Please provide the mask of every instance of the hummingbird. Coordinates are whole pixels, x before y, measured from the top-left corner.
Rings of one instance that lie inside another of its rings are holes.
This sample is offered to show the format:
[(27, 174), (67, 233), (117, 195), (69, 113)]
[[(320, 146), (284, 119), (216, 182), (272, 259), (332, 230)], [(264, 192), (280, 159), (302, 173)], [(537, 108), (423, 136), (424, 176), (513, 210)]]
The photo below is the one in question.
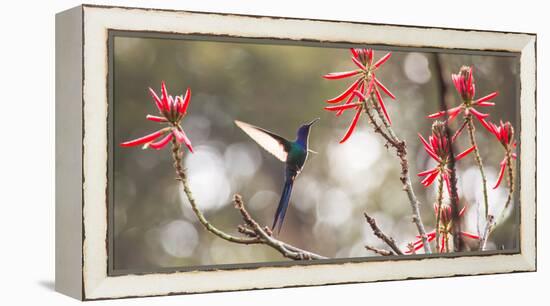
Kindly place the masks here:
[(317, 153), (308, 149), (309, 136), (311, 127), (320, 118), (317, 118), (310, 122), (303, 124), (298, 128), (296, 139), (293, 141), (288, 140), (283, 137), (264, 129), (241, 121), (235, 120), (235, 124), (241, 129), (264, 149), (281, 161), (285, 163), (285, 180), (280, 199), (274, 218), (272, 229), (273, 232), (278, 227), (277, 233), (280, 233), (283, 222), (289, 203), (294, 182), (297, 176), (299, 175), (303, 168), (309, 153)]

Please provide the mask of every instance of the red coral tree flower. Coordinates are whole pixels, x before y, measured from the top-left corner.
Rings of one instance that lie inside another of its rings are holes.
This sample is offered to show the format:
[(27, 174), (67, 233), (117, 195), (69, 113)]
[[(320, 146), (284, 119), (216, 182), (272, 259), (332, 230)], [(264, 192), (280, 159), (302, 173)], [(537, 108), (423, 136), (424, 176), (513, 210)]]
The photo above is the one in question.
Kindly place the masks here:
[(489, 130), (491, 133), (495, 135), (498, 140), (504, 148), (506, 152), (504, 159), (500, 163), (500, 168), (498, 178), (496, 183), (493, 188), (494, 189), (498, 188), (503, 178), (504, 174), (506, 168), (509, 163), (508, 158), (517, 159), (517, 155), (513, 152), (517, 145), (514, 139), (514, 130), (512, 125), (509, 121), (504, 123), (500, 120), (500, 125), (497, 125), (491, 122), (488, 122)]
[[(418, 177), (425, 177), (421, 182), (424, 187), (430, 186), (440, 174), (443, 178), (449, 192), (451, 191), (449, 178), (450, 170), (447, 166), (450, 159), (450, 148), (452, 141), (449, 140), (447, 136), (445, 123), (436, 120), (432, 126), (432, 135), (426, 140), (420, 133), (418, 135), (423, 145), (425, 150), (431, 158), (437, 162), (437, 166), (431, 169), (418, 173)], [(476, 146), (473, 146), (454, 157), (455, 161), (461, 160), (463, 158), (474, 150)]]
[[(444, 203), (441, 205), (440, 224), (439, 231), (440, 235), (439, 240), (440, 238), (440, 248), (438, 251), (441, 253), (449, 251), (449, 246), (448, 244), (449, 238), (452, 234), (452, 228), (453, 224), (452, 215), (453, 212), (452, 207), (449, 203)], [(409, 249), (404, 253), (410, 254), (420, 249), (424, 246), (421, 236), (416, 236), (417, 240), (411, 243)], [(471, 239), (480, 240), (479, 236), (465, 231), (461, 231), (460, 234), (464, 237), (470, 238)], [(430, 242), (434, 241), (436, 238), (436, 229), (427, 233), (427, 241)], [(462, 218), (467, 207), (463, 207), (459, 212), (458, 216)], [(436, 216), (438, 215), (438, 208), (437, 203), (434, 207), (434, 211)]]
[(151, 88), (149, 88), (150, 93), (154, 101), (160, 116), (152, 115), (147, 115), (146, 118), (151, 121), (162, 123), (166, 123), (168, 126), (155, 132), (139, 138), (121, 143), (121, 147), (128, 147), (142, 145), (144, 149), (148, 148), (159, 149), (163, 148), (171, 141), (175, 139), (178, 144), (185, 144), (192, 153), (193, 151), (191, 142), (181, 127), (181, 122), (187, 112), (191, 95), (191, 90), (187, 88), (185, 95), (178, 96), (174, 97), (168, 94), (164, 80), (161, 84), (161, 97), (159, 98), (155, 91)]
[(448, 115), (450, 122), (463, 112), (465, 116), (473, 115), (486, 129), (490, 131), (490, 129), (485, 119), (490, 115), (488, 114), (480, 112), (474, 107), (485, 107), (494, 106), (496, 103), (489, 101), (498, 96), (498, 92), (493, 92), (479, 99), (474, 99), (475, 95), (475, 82), (473, 74), (473, 68), (468, 66), (462, 66), (458, 74), (452, 74), (452, 80), (454, 85), (462, 100), (462, 103), (458, 106), (451, 108), (446, 111), (442, 111), (429, 115), (428, 118), (434, 119)]
[[(343, 104), (325, 107), (325, 110), (331, 111), (335, 111), (337, 116), (341, 115), (344, 111), (353, 109), (357, 110), (346, 133), (339, 143), (345, 142), (352, 134), (356, 126), (362, 110), (366, 107), (367, 98), (374, 94), (383, 113), (385, 119), (391, 125), (391, 120), (389, 116), (380, 91), (382, 91), (391, 98), (395, 100), (395, 97), (381, 82), (375, 75), (376, 70), (380, 68), (391, 56), (391, 51), (375, 62), (374, 61), (374, 51), (371, 49), (350, 49), (352, 55), (351, 59), (358, 69), (347, 71), (330, 73), (323, 76), (325, 79), (336, 80), (358, 76), (347, 89), (339, 95), (325, 102), (333, 104), (339, 103), (345, 100)], [(359, 102), (353, 103), (355, 96), (359, 97)]]

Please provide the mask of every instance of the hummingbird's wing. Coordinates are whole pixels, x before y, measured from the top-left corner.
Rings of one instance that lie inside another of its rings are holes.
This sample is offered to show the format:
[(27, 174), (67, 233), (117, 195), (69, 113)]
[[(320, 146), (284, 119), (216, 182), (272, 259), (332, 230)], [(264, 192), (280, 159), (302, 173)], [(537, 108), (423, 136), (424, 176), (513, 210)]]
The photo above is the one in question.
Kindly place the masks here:
[(263, 148), (283, 162), (286, 162), (288, 153), (290, 149), (291, 143), (284, 138), (274, 133), (268, 131), (264, 129), (257, 127), (241, 121), (235, 120), (235, 124), (240, 128)]

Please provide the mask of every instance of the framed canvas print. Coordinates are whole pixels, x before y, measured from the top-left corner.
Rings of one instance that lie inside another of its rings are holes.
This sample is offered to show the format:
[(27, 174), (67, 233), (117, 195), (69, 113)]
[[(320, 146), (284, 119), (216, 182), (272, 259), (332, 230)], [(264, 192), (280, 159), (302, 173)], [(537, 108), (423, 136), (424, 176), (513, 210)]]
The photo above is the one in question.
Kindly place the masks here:
[(83, 5), (56, 15), (56, 289), (62, 293), (84, 300), (439, 277), (536, 271), (536, 34), (529, 34), (332, 21)]

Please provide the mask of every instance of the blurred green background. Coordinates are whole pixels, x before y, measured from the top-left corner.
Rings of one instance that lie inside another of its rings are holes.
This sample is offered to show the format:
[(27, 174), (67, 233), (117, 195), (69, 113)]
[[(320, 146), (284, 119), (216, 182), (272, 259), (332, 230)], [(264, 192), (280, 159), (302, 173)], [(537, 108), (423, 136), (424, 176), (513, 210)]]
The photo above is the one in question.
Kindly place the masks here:
[[(310, 157), (296, 182), (280, 239), (297, 246), (326, 256), (338, 258), (376, 256), (364, 249), (364, 244), (385, 247), (372, 233), (361, 213), (366, 210), (377, 219), (379, 226), (403, 247), (415, 239), (416, 229), (410, 220), (410, 207), (398, 178), (400, 169), (395, 155), (384, 148), (383, 143), (362, 118), (353, 136), (345, 144), (338, 144), (353, 116), (353, 111), (337, 118), (323, 110), (326, 100), (339, 94), (350, 84), (349, 80), (329, 81), (322, 78), (322, 74), (355, 69), (348, 49), (323, 47), (130, 37), (116, 36), (114, 40), (114, 130), (112, 152), (114, 156), (114, 225), (114, 269), (136, 271), (167, 267), (284, 261), (280, 254), (265, 246), (246, 246), (229, 243), (214, 236), (203, 229), (192, 212), (180, 185), (176, 180), (168, 147), (160, 151), (118, 147), (120, 142), (139, 137), (159, 129), (159, 124), (145, 120), (146, 114), (156, 114), (156, 108), (147, 90), (149, 86), (159, 92), (161, 80), (165, 80), (170, 94), (179, 95), (189, 86), (193, 92), (188, 115), (183, 121), (183, 126), (197, 151), (193, 154), (185, 153), (184, 160), (198, 204), (212, 223), (232, 234), (242, 219), (230, 202), (234, 192), (242, 195), (249, 210), (256, 220), (266, 225), (271, 225), (283, 182), (284, 165), (257, 145), (232, 122), (236, 119), (260, 126), (293, 140), (298, 126), (317, 117), (322, 118), (311, 132), (310, 148), (320, 153)], [(433, 166), (420, 144), (416, 132), (428, 135), (432, 121), (424, 116), (439, 109), (438, 75), (433, 64), (435, 53), (393, 51), (392, 57), (376, 75), (397, 97), (396, 101), (385, 100), (397, 134), (407, 141), (413, 186), (421, 203), (422, 216), (428, 231), (434, 228), (433, 206), (436, 185), (426, 189), (422, 187), (416, 173)], [(458, 71), (461, 65), (474, 65), (478, 98), (497, 89), (496, 107), (481, 110), (490, 112), (492, 120), (509, 120), (516, 126), (518, 62), (517, 57), (446, 54), (440, 53), (443, 74), (449, 88), (447, 100), (450, 108), (459, 101), (449, 75)], [(478, 203), (482, 202), (481, 181), (472, 156), (458, 162), (459, 192), (462, 203), (468, 205), (463, 227), (476, 234), (478, 225)], [(496, 140), (478, 125), (478, 143), (485, 161), (489, 184), (492, 213), (498, 214), (507, 195), (505, 185), (495, 191), (490, 188), (495, 181), (503, 150)], [(517, 247), (518, 226), (510, 216), (493, 234), (488, 249), (512, 249)], [(461, 151), (467, 147), (465, 133), (456, 146)], [(387, 51), (375, 51), (375, 58), (381, 57)], [(507, 215), (514, 216), (514, 203)]]

